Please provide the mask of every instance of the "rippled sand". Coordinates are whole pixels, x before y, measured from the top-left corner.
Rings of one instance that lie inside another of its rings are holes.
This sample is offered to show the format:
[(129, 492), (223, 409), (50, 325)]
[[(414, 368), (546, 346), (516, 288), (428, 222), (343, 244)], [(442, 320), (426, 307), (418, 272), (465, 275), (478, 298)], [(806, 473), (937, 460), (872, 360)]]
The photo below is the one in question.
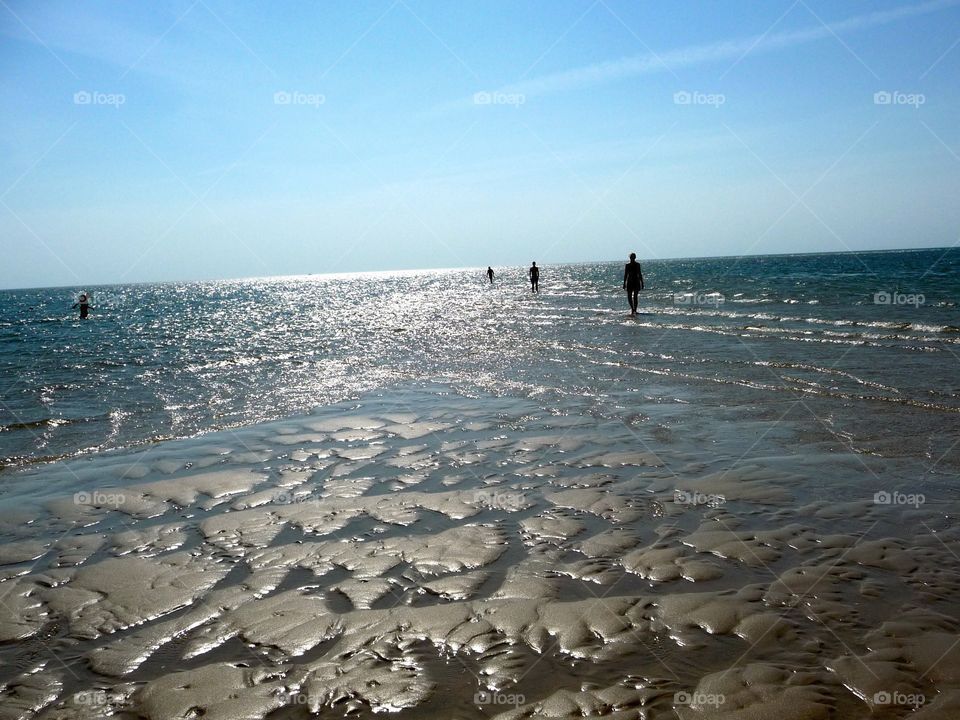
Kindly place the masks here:
[(366, 716), (385, 710), (416, 718), (920, 718), (960, 718), (960, 543), (954, 495), (916, 460), (855, 454), (768, 411), (727, 418), (681, 402), (598, 416), (588, 406), (542, 407), (534, 400), (460, 396), (441, 386), (383, 392), (306, 416), (124, 453), (37, 467), (6, 479), (0, 499), (0, 600), (1, 718), (286, 718)]

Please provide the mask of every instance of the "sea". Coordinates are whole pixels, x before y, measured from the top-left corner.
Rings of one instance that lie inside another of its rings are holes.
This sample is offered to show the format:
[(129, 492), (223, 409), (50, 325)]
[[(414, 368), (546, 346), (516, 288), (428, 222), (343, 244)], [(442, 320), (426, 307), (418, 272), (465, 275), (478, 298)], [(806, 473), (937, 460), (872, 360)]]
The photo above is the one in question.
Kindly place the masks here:
[[(960, 249), (925, 250), (664, 260), (647, 262), (639, 317), (629, 318), (620, 262), (544, 266), (540, 294), (530, 294), (524, 268), (499, 268), (492, 286), (481, 269), (320, 275), (188, 283), (165, 283), (0, 291), (5, 316), (0, 322), (0, 462), (9, 467), (158, 442), (290, 416), (398, 383), (440, 379), (461, 390), (549, 399), (600, 396), (612, 385), (715, 405), (737, 405), (746, 389), (770, 405), (826, 401), (822, 420), (837, 436), (862, 445), (923, 438), (925, 454), (936, 456), (960, 406), (957, 377), (960, 348)], [(71, 308), (81, 291), (91, 294), (92, 318), (82, 322)]]
[[(0, 291), (0, 699), (0, 718), (291, 718), (395, 715), (401, 718), (842, 718), (960, 717), (960, 248), (644, 261), (639, 313), (632, 317), (622, 283), (624, 261), (542, 265), (539, 294), (531, 291), (524, 267), (498, 267), (492, 284), (482, 268), (301, 276)], [(82, 291), (91, 296), (90, 318), (81, 322), (73, 306)]]

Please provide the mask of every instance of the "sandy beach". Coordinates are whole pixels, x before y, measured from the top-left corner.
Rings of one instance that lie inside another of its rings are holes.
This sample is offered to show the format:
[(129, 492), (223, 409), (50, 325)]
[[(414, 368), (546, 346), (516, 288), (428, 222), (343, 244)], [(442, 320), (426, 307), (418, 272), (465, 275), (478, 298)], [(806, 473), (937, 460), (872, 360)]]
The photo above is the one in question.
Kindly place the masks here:
[(7, 481), (2, 505), (1, 596), (2, 718), (305, 718), (397, 712), (400, 717), (702, 718), (955, 717), (960, 710), (960, 634), (955, 620), (958, 532), (933, 483), (920, 498), (897, 494), (899, 468), (824, 441), (795, 452), (796, 424), (741, 415), (737, 434), (723, 433), (687, 403), (647, 404), (648, 413), (598, 419), (585, 408), (544, 408), (531, 399), (462, 396), (441, 385), (401, 387), (283, 421), (27, 469)]

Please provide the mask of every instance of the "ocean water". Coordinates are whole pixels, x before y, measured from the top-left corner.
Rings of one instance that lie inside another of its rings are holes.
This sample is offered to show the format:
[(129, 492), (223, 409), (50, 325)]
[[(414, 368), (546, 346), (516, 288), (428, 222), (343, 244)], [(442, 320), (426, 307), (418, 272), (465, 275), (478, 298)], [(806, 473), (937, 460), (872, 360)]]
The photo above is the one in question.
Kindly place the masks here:
[(93, 318), (81, 323), (70, 308), (80, 288), (0, 291), (6, 313), (0, 324), (0, 463), (15, 465), (176, 438), (288, 416), (400, 382), (437, 379), (495, 394), (554, 397), (601, 392), (611, 382), (632, 384), (638, 391), (711, 398), (710, 403), (735, 404), (743, 387), (763, 390), (769, 403), (834, 399), (829, 422), (852, 442), (877, 443), (901, 433), (930, 439), (931, 457), (941, 447), (939, 428), (950, 431), (959, 405), (957, 361), (960, 352), (960, 249), (657, 261), (646, 263), (640, 317), (627, 319), (619, 262), (544, 267), (541, 295), (530, 295), (521, 269), (499, 269), (495, 285), (489, 286), (480, 271), (434, 271), (91, 287)]
[(478, 269), (92, 288), (93, 318), (80, 323), (69, 309), (79, 289), (8, 291), (0, 345), (0, 718), (302, 720), (312, 717), (489, 718), (876, 719), (960, 717), (960, 387), (960, 251), (944, 249), (900, 252), (681, 260), (646, 263), (640, 315), (629, 317), (619, 262), (543, 267), (540, 295), (531, 295), (522, 269), (500, 269), (492, 287)]

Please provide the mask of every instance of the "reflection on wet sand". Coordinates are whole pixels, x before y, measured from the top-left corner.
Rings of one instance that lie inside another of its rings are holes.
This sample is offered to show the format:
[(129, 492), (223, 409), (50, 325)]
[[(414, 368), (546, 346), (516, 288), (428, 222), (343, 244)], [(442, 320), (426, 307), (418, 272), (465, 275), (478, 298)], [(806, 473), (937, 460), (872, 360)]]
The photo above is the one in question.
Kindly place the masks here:
[(910, 462), (863, 457), (823, 440), (795, 454), (790, 423), (741, 417), (737, 433), (716, 432), (689, 404), (663, 408), (660, 416), (598, 417), (511, 398), (462, 397), (441, 386), (389, 391), (304, 416), (129, 452), (30, 468), (7, 479), (0, 520), (1, 718), (299, 718), (398, 711), (401, 717), (703, 718), (956, 717), (960, 711), (959, 534), (950, 519), (957, 505), (934, 485), (903, 493)]

